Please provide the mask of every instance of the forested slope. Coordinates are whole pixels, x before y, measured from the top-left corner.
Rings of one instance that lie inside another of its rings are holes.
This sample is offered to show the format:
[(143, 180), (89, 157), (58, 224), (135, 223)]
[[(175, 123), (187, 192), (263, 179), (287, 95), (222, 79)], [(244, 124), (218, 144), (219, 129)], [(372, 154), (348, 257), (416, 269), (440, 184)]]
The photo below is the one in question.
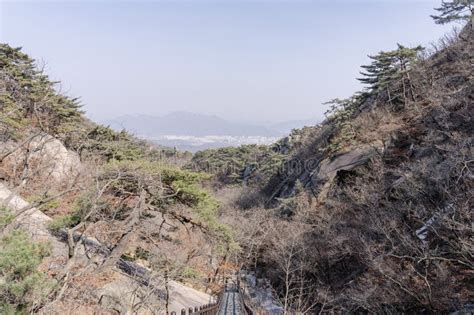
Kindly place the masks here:
[[(34, 61), (19, 49), (3, 43), (0, 47), (0, 230), (0, 313), (62, 313), (71, 310), (76, 314), (118, 312), (153, 313), (171, 311), (181, 297), (172, 288), (180, 288), (172, 281), (180, 281), (210, 293), (219, 288), (217, 272), (226, 253), (236, 248), (230, 228), (219, 222), (217, 217), (218, 201), (201, 185), (210, 175), (182, 170), (179, 165), (188, 159), (187, 154), (158, 148), (125, 132), (116, 132), (107, 127), (93, 123), (84, 117), (79, 101), (57, 92), (57, 85), (46, 76)], [(194, 301), (189, 303), (207, 304), (209, 300)]]
[[(394, 45), (394, 49), (370, 56), (371, 63), (362, 67), (360, 80), (367, 87), (349, 98), (330, 100), (325, 122), (296, 130), (270, 147), (253, 145), (202, 151), (194, 155), (158, 148), (127, 133), (114, 131), (84, 118), (79, 100), (66, 96), (21, 49), (0, 44), (0, 313), (88, 314), (97, 313), (167, 313), (186, 303), (207, 303), (210, 296), (189, 287), (213, 294), (220, 290), (225, 276), (241, 270), (261, 278), (283, 313), (447, 313), (462, 309), (474, 301), (474, 249), (472, 224), (474, 164), (474, 112), (472, 0), (445, 1), (434, 20), (438, 23), (461, 22), (465, 27), (444, 37), (432, 49)], [(185, 291), (193, 298), (177, 294)], [(181, 292), (182, 284), (190, 286)]]
[[(432, 50), (416, 47), (396, 46), (394, 50), (381, 52), (371, 57), (372, 63), (362, 67), (360, 80), (368, 87), (350, 98), (331, 100), (327, 119), (321, 125), (306, 129), (292, 145), (277, 144), (272, 148), (284, 156), (280, 168), (230, 199), (230, 208), (225, 215), (240, 228), (239, 238), (245, 254), (237, 258), (247, 269), (269, 279), (281, 305), (287, 312), (348, 312), (405, 313), (422, 312), (445, 313), (460, 309), (474, 300), (472, 271), (474, 266), (472, 219), (474, 166), (473, 135), (474, 130), (473, 39), (472, 23), (460, 31), (448, 34)], [(261, 158), (258, 162), (263, 168), (269, 161)]]

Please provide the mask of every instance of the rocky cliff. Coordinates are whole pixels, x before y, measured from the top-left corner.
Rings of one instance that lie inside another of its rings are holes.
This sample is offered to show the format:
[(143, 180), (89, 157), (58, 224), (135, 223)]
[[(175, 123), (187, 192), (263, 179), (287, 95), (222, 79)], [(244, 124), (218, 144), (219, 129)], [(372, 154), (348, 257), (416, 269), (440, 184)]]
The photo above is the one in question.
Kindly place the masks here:
[[(331, 101), (334, 110), (321, 125), (301, 131), (297, 140), (284, 139), (273, 148), (283, 155), (281, 166), (255, 184), (258, 194), (246, 188), (233, 202), (252, 229), (244, 228), (238, 238), (249, 253), (244, 259), (246, 266), (271, 280), (273, 288), (281, 294), (276, 298), (288, 308), (301, 311), (311, 309), (317, 312), (372, 312), (376, 313), (423, 312), (444, 313), (458, 309), (473, 301), (472, 273), (473, 263), (472, 239), (473, 161), (474, 106), (473, 61), (473, 28), (469, 24), (459, 33), (451, 34), (430, 52), (398, 46), (396, 50), (372, 57), (377, 61), (397, 56), (407, 64), (400, 72), (392, 65), (390, 78), (385, 78), (382, 70), (372, 77), (367, 89), (347, 100)], [(270, 162), (260, 158), (260, 166)]]
[(217, 220), (218, 203), (209, 192), (202, 187), (209, 175), (182, 170), (178, 167), (188, 159), (186, 154), (156, 147), (125, 132), (117, 132), (92, 122), (84, 117), (77, 100), (58, 93), (54, 84), (21, 49), (0, 44), (0, 250), (0, 313), (87, 314), (97, 313), (146, 314), (166, 313), (210, 303), (221, 285), (220, 269), (229, 251), (234, 250), (236, 246), (229, 228)]

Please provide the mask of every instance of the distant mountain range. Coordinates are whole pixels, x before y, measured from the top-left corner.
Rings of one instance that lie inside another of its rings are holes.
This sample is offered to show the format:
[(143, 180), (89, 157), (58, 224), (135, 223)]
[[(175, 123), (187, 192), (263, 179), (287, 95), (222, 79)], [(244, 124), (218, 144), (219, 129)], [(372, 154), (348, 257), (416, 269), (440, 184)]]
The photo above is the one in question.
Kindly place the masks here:
[(317, 123), (317, 119), (299, 120), (274, 123), (253, 123), (229, 121), (214, 115), (208, 115), (185, 112), (173, 112), (163, 116), (137, 115), (128, 115), (122, 116), (103, 122), (105, 124), (116, 130), (120, 130), (124, 129), (138, 136), (149, 139), (159, 144), (169, 146), (175, 146), (179, 149), (184, 150), (196, 151), (202, 149), (253, 143), (264, 144), (272, 143), (279, 138), (289, 134), (292, 129), (296, 128), (300, 128), (306, 125), (313, 125)]

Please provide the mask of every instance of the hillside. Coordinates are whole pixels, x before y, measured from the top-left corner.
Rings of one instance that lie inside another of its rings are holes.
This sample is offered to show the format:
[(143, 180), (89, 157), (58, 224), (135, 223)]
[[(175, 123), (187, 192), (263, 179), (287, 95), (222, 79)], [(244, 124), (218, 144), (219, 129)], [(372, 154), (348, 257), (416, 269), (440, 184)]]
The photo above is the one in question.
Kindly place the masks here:
[[(296, 129), (271, 145), (254, 144), (205, 150), (192, 154), (162, 147), (124, 131), (117, 131), (86, 119), (79, 101), (59, 92), (57, 86), (22, 49), (0, 43), (0, 314), (168, 314), (214, 302), (230, 278), (243, 285), (245, 302), (258, 314), (446, 314), (472, 310), (474, 299), (474, 238), (472, 224), (474, 193), (474, 36), (471, 1), (452, 3), (461, 5), (462, 15), (448, 6), (435, 18), (435, 22), (468, 21), (462, 29), (448, 34), (431, 48), (398, 46), (370, 56), (370, 64), (361, 66), (360, 80), (366, 87), (349, 98), (329, 100), (327, 118), (320, 124)], [(158, 123), (171, 132), (242, 132), (243, 125), (232, 125), (209, 116), (209, 126), (191, 124), (195, 117), (182, 119), (179, 129), (170, 117), (160, 120), (151, 117), (144, 129)]]
[[(474, 300), (472, 276), (473, 264), (473, 232), (471, 226), (473, 202), (473, 147), (474, 135), (473, 32), (470, 24), (460, 32), (447, 35), (432, 51), (399, 46), (393, 51), (383, 52), (371, 57), (374, 63), (362, 67), (362, 80), (368, 87), (347, 100), (334, 99), (327, 119), (317, 127), (303, 129), (271, 148), (283, 160), (272, 174), (259, 177), (252, 185), (235, 191), (225, 215), (229, 224), (241, 227), (237, 237), (246, 254), (239, 258), (247, 271), (269, 281), (271, 286), (278, 294), (276, 298), (285, 310), (298, 312), (359, 313), (447, 313), (460, 309)], [(244, 181), (247, 164), (233, 173), (216, 172), (221, 182)], [(200, 165), (201, 156), (209, 156), (216, 161), (230, 160), (221, 151), (210, 151), (193, 156), (194, 165)], [(273, 158), (259, 156), (252, 167), (255, 173), (268, 168)], [(246, 162), (243, 147), (235, 158)]]
[(55, 85), (21, 49), (2, 44), (0, 48), (0, 136), (2, 140), (0, 148), (0, 233), (0, 314), (32, 313), (61, 314), (72, 312), (76, 314), (127, 312), (147, 314), (157, 312), (180, 311), (182, 307), (207, 304), (211, 301), (213, 292), (220, 288), (219, 269), (225, 256), (237, 247), (229, 228), (217, 220), (218, 201), (201, 185), (210, 177), (205, 174), (182, 170), (179, 166), (189, 159), (187, 153), (158, 148), (123, 131), (117, 132), (88, 120), (82, 114), (78, 101), (56, 92)]

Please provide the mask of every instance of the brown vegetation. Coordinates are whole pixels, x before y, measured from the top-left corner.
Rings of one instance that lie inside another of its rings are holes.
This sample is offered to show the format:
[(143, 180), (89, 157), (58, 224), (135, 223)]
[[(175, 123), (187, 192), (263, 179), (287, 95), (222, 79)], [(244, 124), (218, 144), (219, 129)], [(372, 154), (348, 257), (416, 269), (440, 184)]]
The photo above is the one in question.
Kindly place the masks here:
[[(270, 279), (285, 312), (372, 312), (379, 313), (422, 312), (443, 313), (459, 309), (474, 299), (472, 277), (474, 262), (472, 221), (474, 159), (473, 148), (474, 86), (472, 82), (472, 45), (464, 39), (473, 37), (472, 30), (467, 26), (460, 35), (455, 33), (443, 40), (431, 54), (420, 55), (408, 73), (414, 97), (403, 99), (396, 107), (384, 90), (364, 99), (338, 128), (334, 128), (334, 119), (329, 119), (313, 134), (308, 133), (301, 146), (291, 151), (287, 158), (307, 167), (284, 169), (269, 179), (259, 198), (266, 200), (264, 209), (259, 202), (253, 208), (245, 191), (233, 205), (240, 209), (238, 221), (243, 216), (246, 224), (237, 235), (247, 256), (239, 258), (247, 269), (257, 269)], [(323, 165), (336, 165), (349, 157), (346, 152), (354, 152), (368, 145), (376, 152), (348, 166), (340, 165), (333, 177), (323, 172)], [(353, 132), (349, 138), (343, 134), (349, 127)], [(391, 91), (399, 90), (392, 84)]]

